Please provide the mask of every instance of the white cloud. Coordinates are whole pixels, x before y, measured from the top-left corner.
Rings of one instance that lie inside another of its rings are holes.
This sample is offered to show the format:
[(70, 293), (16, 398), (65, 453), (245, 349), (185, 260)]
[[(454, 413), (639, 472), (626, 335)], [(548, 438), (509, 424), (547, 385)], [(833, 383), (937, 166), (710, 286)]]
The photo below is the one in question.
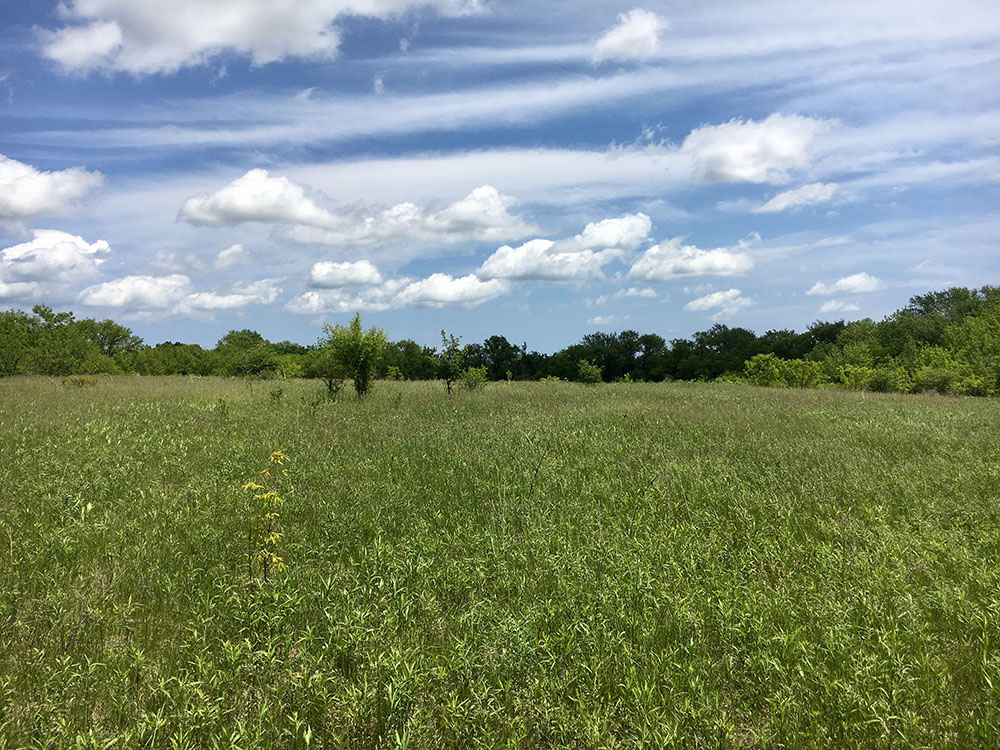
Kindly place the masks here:
[(224, 270), (240, 264), (244, 264), (250, 262), (250, 255), (243, 243), (236, 243), (220, 251), (210, 260), (195, 252), (183, 252), (165, 249), (158, 250), (149, 264), (155, 270), (184, 273), (193, 272), (206, 273), (215, 270)]
[(588, 325), (605, 326), (621, 321), (622, 322), (629, 320), (631, 316), (618, 316), (610, 315), (608, 316), (597, 316), (590, 318), (586, 321)]
[(80, 303), (91, 306), (126, 308), (129, 313), (156, 311), (160, 314), (208, 316), (215, 312), (240, 309), (252, 305), (271, 304), (281, 293), (277, 280), (269, 279), (234, 284), (229, 292), (193, 292), (191, 278), (183, 274), (173, 274), (164, 276), (130, 275), (86, 288), (79, 295)]
[(443, 210), (428, 217), (425, 223), (427, 230), (447, 236), (472, 237), (483, 240), (497, 240), (509, 237), (518, 237), (530, 232), (534, 228), (527, 225), (519, 218), (511, 215), (508, 210), (519, 203), (515, 198), (501, 194), (496, 188), (490, 185), (484, 185), (475, 189), (465, 198), (450, 205)]
[(40, 290), (40, 285), (36, 282), (22, 282), (6, 283), (0, 280), (0, 299), (12, 299), (32, 297), (37, 297)]
[(80, 302), (86, 305), (125, 308), (135, 310), (154, 309), (161, 310), (177, 304), (191, 293), (191, 279), (187, 276), (180, 273), (166, 276), (131, 275), (86, 288), (80, 293)]
[(223, 250), (218, 253), (214, 262), (214, 267), (219, 270), (226, 269), (241, 263), (246, 263), (249, 259), (249, 255), (242, 243), (236, 243)]
[(450, 305), (471, 308), (509, 292), (510, 287), (507, 282), (500, 280), (482, 280), (473, 273), (459, 278), (443, 273), (436, 273), (424, 279), (416, 280), (405, 278), (387, 280), (379, 284), (351, 291), (341, 288), (306, 292), (291, 300), (285, 308), (292, 312), (306, 314), (341, 313), (388, 310), (409, 307), (439, 307)]
[(694, 176), (705, 182), (742, 181), (756, 183), (781, 183), (789, 181), (789, 170), (808, 166), (811, 158), (810, 147), (814, 137), (829, 127), (829, 122), (797, 115), (773, 114), (761, 121), (735, 119), (718, 125), (706, 125), (692, 131), (683, 141), (680, 152), (692, 159)]
[(864, 272), (860, 272), (842, 278), (831, 284), (818, 282), (805, 293), (811, 295), (830, 295), (840, 293), (852, 294), (876, 291), (882, 287), (881, 280)]
[(655, 56), (661, 47), (661, 34), (669, 28), (669, 20), (648, 10), (637, 8), (619, 15), (619, 23), (611, 28), (595, 42), (592, 53), (593, 60), (597, 62), (610, 59), (642, 59)]
[(729, 317), (754, 303), (753, 298), (743, 297), (740, 289), (732, 288), (728, 290), (714, 292), (691, 301), (685, 305), (684, 309), (690, 311), (699, 311), (718, 310), (712, 317), (716, 319), (724, 317)]
[(433, 307), (440, 307), (447, 304), (456, 304), (464, 307), (471, 308), (509, 292), (509, 285), (504, 281), (495, 279), (484, 281), (474, 274), (456, 278), (444, 273), (436, 273), (424, 279), (410, 283), (399, 292), (398, 300), (402, 306)]
[(178, 218), (197, 225), (232, 225), (248, 222), (266, 222), (300, 224), (324, 227), (337, 225), (338, 219), (325, 210), (316, 205), (314, 201), (306, 196), (303, 188), (284, 177), (271, 177), (265, 169), (252, 169), (213, 194), (189, 198), (179, 211)]
[(822, 313), (837, 312), (852, 312), (857, 311), (860, 309), (858, 304), (848, 302), (845, 300), (830, 300), (822, 304), (819, 311)]
[(108, 243), (104, 240), (88, 243), (80, 237), (56, 230), (33, 230), (34, 237), (31, 241), (12, 246), (0, 251), (0, 281), (5, 283), (68, 284), (95, 274), (110, 249)]
[(286, 309), (294, 313), (313, 315), (332, 313), (348, 313), (382, 311), (402, 307), (398, 299), (398, 292), (411, 281), (410, 279), (389, 279), (380, 285), (364, 288), (354, 291), (339, 289), (308, 291), (295, 297), (286, 305)]
[(585, 304), (600, 306), (607, 304), (610, 300), (630, 298), (651, 299), (655, 299), (659, 296), (654, 289), (647, 287), (645, 288), (632, 287), (620, 289), (612, 295), (602, 295), (592, 300), (585, 300)]
[(753, 213), (776, 213), (791, 208), (796, 208), (809, 205), (813, 205), (829, 201), (837, 189), (837, 185), (832, 183), (812, 183), (787, 191), (779, 193), (762, 205), (752, 209)]
[(638, 298), (653, 299), (658, 296), (655, 290), (651, 288), (640, 288), (633, 287), (619, 290), (614, 296), (617, 298)]
[(98, 172), (90, 172), (80, 166), (60, 171), (45, 172), (0, 154), (0, 220), (11, 219), (15, 220), (39, 216), (63, 215), (74, 203), (103, 182), (103, 176)]
[(339, 263), (326, 261), (315, 263), (311, 270), (310, 279), (312, 286), (326, 288), (338, 288), (347, 286), (374, 285), (382, 283), (382, 276), (374, 265), (365, 259), (360, 261)]
[(613, 260), (634, 249), (648, 236), (651, 226), (651, 219), (642, 212), (589, 223), (580, 234), (562, 240), (533, 239), (517, 247), (506, 245), (499, 248), (484, 261), (478, 273), (485, 278), (516, 280), (578, 281), (603, 278), (602, 267)]
[(201, 292), (189, 294), (177, 303), (176, 312), (183, 313), (210, 312), (241, 309), (251, 305), (270, 304), (279, 296), (282, 290), (277, 285), (277, 281), (272, 279), (266, 279), (259, 281), (239, 284), (235, 285), (230, 293), (206, 292)]
[(753, 266), (753, 261), (749, 255), (741, 250), (745, 246), (742, 242), (737, 249), (720, 248), (709, 250), (703, 250), (691, 245), (681, 245), (681, 238), (674, 238), (648, 248), (632, 266), (628, 274), (629, 278), (642, 281), (653, 282), (701, 276), (729, 276), (740, 275), (750, 270)]
[(203, 64), (223, 51), (248, 56), (256, 66), (290, 58), (326, 59), (337, 55), (341, 34), (333, 22), (348, 14), (387, 19), (421, 5), (434, 7), (441, 13), (456, 15), (479, 10), (479, 0), (424, 0), (418, 3), (407, 0), (297, 0), (293, 3), (276, 3), (271, 0), (228, 0), (224, 2), (205, 2), (201, 0), (171, 0), (168, 8), (152, 0), (69, 0), (60, 11), (70, 25), (43, 34), (43, 54), (69, 71), (86, 71), (96, 69), (126, 71), (137, 75), (175, 72), (182, 67)]
[(650, 217), (643, 213), (622, 215), (622, 217), (605, 219), (601, 221), (588, 223), (582, 232), (574, 237), (558, 242), (558, 249), (562, 251), (587, 250), (633, 250), (648, 237), (652, 224)]
[(339, 226), (328, 229), (305, 226), (296, 226), (289, 229), (284, 236), (301, 244), (320, 244), (333, 246), (367, 244), (376, 245), (398, 243), (403, 241), (444, 242), (452, 243), (514, 239), (527, 235), (539, 229), (508, 210), (518, 204), (517, 199), (503, 194), (491, 185), (484, 185), (475, 189), (464, 198), (437, 212), (422, 210), (412, 202), (399, 203), (375, 215), (358, 218), (338, 218)]
[(484, 261), (478, 273), (485, 278), (520, 280), (577, 281), (604, 277), (600, 268), (617, 256), (618, 252), (613, 250), (596, 252), (591, 250), (564, 252), (554, 251), (558, 243), (544, 239), (533, 239), (516, 248), (506, 245), (499, 248)]

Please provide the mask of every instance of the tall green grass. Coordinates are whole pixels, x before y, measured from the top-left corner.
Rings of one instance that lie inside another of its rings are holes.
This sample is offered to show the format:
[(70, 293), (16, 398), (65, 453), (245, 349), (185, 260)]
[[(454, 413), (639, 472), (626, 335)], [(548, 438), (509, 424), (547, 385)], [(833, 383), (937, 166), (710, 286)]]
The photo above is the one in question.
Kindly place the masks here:
[[(501, 384), (447, 398), (440, 383), (380, 383), (369, 399), (326, 402), (313, 382), (247, 385), (235, 380), (187, 378), (102, 378), (86, 389), (39, 377), (0, 381), (0, 747), (616, 747), (995, 747), (1000, 745), (1000, 445), (1000, 405), (993, 401), (687, 384)], [(264, 583), (248, 580), (244, 482), (254, 478), (279, 448), (292, 458), (279, 522), (287, 571)]]

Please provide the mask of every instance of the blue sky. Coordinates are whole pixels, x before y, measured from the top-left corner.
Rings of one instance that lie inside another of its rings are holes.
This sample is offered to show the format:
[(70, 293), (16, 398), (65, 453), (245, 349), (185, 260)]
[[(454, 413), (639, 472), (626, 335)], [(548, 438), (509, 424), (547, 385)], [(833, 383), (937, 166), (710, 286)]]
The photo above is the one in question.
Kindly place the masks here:
[(315, 341), (323, 321), (345, 321), (357, 311), (391, 337), (434, 345), (442, 327), (471, 343), (497, 333), (542, 352), (562, 348), (590, 331), (633, 329), (676, 339), (719, 322), (756, 329), (803, 328), (815, 320), (885, 316), (916, 294), (950, 285), (1000, 284), (1000, 16), (992, 0), (953, 2), (602, 2), (549, 3), (488, 0), (302, 0), (289, 7), (267, 0), (173, 0), (169, 12), (150, 0), (5, 3), (0, 38), (0, 309), (41, 304), (125, 322), (148, 341), (179, 340), (211, 345), (229, 329), (251, 327), (273, 340)]

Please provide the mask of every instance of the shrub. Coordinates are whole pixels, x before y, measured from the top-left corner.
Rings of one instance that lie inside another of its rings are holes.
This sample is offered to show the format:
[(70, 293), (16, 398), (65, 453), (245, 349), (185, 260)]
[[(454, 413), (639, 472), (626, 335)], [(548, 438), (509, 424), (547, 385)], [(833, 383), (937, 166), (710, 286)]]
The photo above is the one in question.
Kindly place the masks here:
[(772, 353), (756, 354), (744, 363), (744, 372), (747, 382), (759, 386), (784, 387), (786, 383), (782, 375), (782, 360)]
[(873, 368), (857, 365), (849, 365), (844, 365), (839, 368), (839, 377), (844, 386), (850, 390), (865, 390), (868, 386), (874, 372)]
[(353, 382), (358, 397), (364, 397), (370, 389), (379, 363), (387, 346), (387, 339), (383, 330), (373, 327), (364, 332), (361, 322), (360, 314), (356, 314), (348, 326), (324, 324), (326, 336), (322, 344), (324, 349), (328, 349), (332, 359), (331, 364), (340, 368)]
[(882, 364), (872, 370), (867, 386), (871, 390), (877, 392), (908, 392), (912, 386), (912, 381), (904, 368), (895, 364)]
[(586, 360), (580, 360), (578, 368), (578, 382), (589, 385), (595, 385), (602, 382), (601, 368), (592, 364)]
[(800, 359), (793, 359), (789, 360), (780, 360), (780, 377), (789, 387), (802, 388), (814, 388), (821, 384), (825, 379), (822, 366), (819, 362)]
[(462, 371), (461, 376), (462, 385), (468, 390), (472, 391), (484, 389), (488, 381), (487, 374), (487, 369), (484, 365), (480, 367), (469, 367)]

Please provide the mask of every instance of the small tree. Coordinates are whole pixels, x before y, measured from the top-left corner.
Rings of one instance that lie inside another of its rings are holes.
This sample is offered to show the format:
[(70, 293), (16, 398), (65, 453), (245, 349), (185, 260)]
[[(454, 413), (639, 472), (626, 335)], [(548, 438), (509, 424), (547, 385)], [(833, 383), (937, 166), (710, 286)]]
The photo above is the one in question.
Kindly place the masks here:
[(487, 368), (484, 366), (479, 367), (469, 367), (462, 371), (461, 376), (462, 384), (467, 390), (476, 391), (485, 388), (488, 382)]
[(448, 334), (442, 329), (442, 347), (438, 357), (439, 376), (445, 380), (447, 392), (450, 396), (454, 385), (461, 377), (465, 361), (465, 353), (460, 344), (460, 337)]
[(580, 360), (578, 368), (578, 381), (585, 384), (591, 385), (595, 385), (602, 382), (602, 369), (598, 366), (592, 364), (586, 360)]
[(360, 314), (356, 314), (348, 326), (324, 324), (325, 337), (321, 341), (322, 346), (329, 351), (331, 358), (353, 382), (359, 398), (365, 396), (369, 391), (377, 369), (388, 343), (384, 331), (374, 326), (364, 332), (361, 322)]

